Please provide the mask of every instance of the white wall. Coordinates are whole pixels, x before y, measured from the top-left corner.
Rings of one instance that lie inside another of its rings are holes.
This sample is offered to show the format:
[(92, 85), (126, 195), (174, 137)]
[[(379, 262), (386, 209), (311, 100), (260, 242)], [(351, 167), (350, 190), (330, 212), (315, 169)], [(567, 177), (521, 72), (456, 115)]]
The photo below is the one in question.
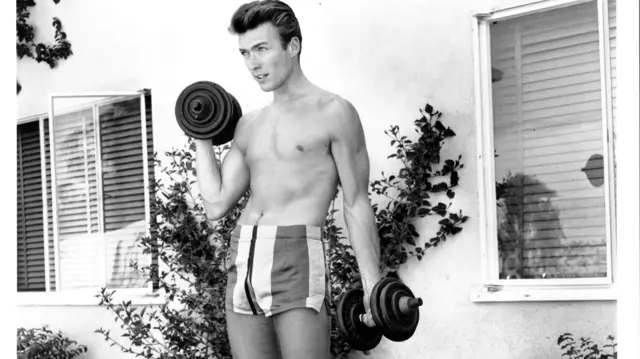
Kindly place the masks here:
[[(371, 179), (377, 179), (382, 170), (390, 171), (396, 165), (386, 159), (391, 149), (384, 131), (392, 124), (399, 124), (402, 134), (413, 135), (413, 122), (419, 115), (418, 109), (428, 102), (444, 113), (443, 120), (458, 134), (444, 149), (446, 155), (462, 154), (464, 165), (454, 205), (471, 217), (461, 233), (430, 252), (421, 262), (411, 261), (401, 271), (402, 278), (426, 303), (421, 312), (421, 322), (414, 337), (403, 343), (384, 342), (371, 354), (373, 358), (561, 358), (556, 342), (557, 336), (567, 331), (601, 341), (609, 334), (615, 334), (615, 302), (564, 303), (560, 302), (476, 304), (468, 301), (471, 286), (480, 283), (480, 253), (476, 174), (476, 132), (474, 109), (471, 15), (473, 11), (518, 4), (523, 0), (398, 1), (393, 8), (390, 1), (320, 1), (290, 1), (302, 24), (303, 40), (302, 64), (307, 76), (319, 85), (350, 100), (358, 110), (363, 121), (371, 159)], [(18, 77), (24, 89), (18, 98), (19, 117), (47, 111), (47, 94), (53, 92), (107, 91), (152, 88), (155, 144), (159, 152), (185, 143), (172, 113), (176, 98), (185, 85), (198, 80), (211, 80), (219, 83), (236, 96), (246, 112), (264, 105), (270, 100), (251, 80), (236, 49), (236, 39), (227, 33), (228, 20), (240, 1), (213, 2), (204, 0), (176, 1), (63, 1), (57, 6), (45, 1), (39, 2), (31, 16), (40, 24), (39, 33), (47, 33), (52, 15), (60, 17), (75, 54), (52, 71), (45, 65), (22, 60), (18, 66)], [(86, 358), (120, 358), (112, 351), (91, 332), (111, 320), (103, 308), (77, 307), (34, 308), (22, 307), (19, 314), (25, 324), (55, 323), (80, 341), (89, 342), (95, 348)], [(429, 238), (431, 222), (420, 223), (422, 236)], [(84, 318), (82, 322), (67, 320), (78, 315)]]

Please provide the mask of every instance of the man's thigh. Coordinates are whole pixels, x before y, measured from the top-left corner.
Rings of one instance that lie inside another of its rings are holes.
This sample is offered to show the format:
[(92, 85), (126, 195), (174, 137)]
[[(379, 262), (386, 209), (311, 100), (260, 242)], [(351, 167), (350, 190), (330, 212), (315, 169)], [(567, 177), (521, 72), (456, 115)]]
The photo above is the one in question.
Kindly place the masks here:
[(273, 321), (271, 318), (266, 318), (261, 315), (250, 315), (240, 314), (227, 310), (226, 316), (229, 341), (234, 359), (254, 359), (258, 358), (271, 359), (281, 359), (280, 353), (278, 347), (278, 342)]
[(326, 304), (323, 305), (320, 313), (310, 308), (300, 308), (292, 309), (274, 316), (274, 322), (281, 353), (283, 359), (295, 359), (299, 358), (318, 359), (330, 359), (330, 318), (327, 312)]

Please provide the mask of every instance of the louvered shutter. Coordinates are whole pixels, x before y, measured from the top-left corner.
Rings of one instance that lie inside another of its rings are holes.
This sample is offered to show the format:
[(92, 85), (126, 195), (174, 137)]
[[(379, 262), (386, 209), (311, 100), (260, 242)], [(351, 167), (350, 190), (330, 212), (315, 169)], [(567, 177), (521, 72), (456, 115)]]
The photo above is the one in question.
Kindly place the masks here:
[[(100, 139), (102, 166), (104, 228), (106, 241), (107, 285), (111, 287), (140, 287), (144, 285), (145, 279), (139, 272), (135, 272), (130, 266), (130, 262), (137, 262), (140, 267), (148, 266), (150, 262), (149, 255), (143, 255), (142, 250), (136, 243), (141, 236), (146, 236), (147, 222), (145, 211), (143, 151), (143, 135), (140, 112), (141, 101), (138, 97), (128, 100), (99, 107), (100, 125)], [(148, 141), (151, 137), (151, 114), (149, 104), (146, 111), (147, 125), (144, 131)], [(148, 142), (147, 151), (150, 166), (146, 168), (151, 174), (149, 180), (153, 181), (153, 154), (148, 154), (153, 144)]]
[(41, 154), (39, 122), (35, 121), (17, 126), (17, 260), (17, 291), (45, 291), (45, 257), (42, 187)]
[(59, 260), (57, 267), (59, 278), (60, 290), (79, 288), (96, 287), (104, 283), (104, 245), (99, 231), (98, 214), (98, 189), (96, 165), (96, 137), (94, 119), (92, 108), (68, 114), (57, 115), (53, 124), (53, 136), (57, 201), (56, 205)]
[(46, 179), (46, 187), (48, 232), (48, 245), (49, 267), (49, 275), (50, 291), (56, 291), (56, 272), (54, 236), (53, 217), (52, 186), (51, 177), (50, 139), (49, 132), (49, 121), (47, 117), (43, 120), (45, 151)]
[(604, 152), (602, 127), (599, 39), (596, 2), (591, 2), (498, 22), (491, 27), (491, 50), (492, 66), (504, 72), (502, 79), (493, 83), (494, 137), (498, 208), (498, 233), (501, 278), (550, 278), (603, 277), (607, 275), (605, 204), (603, 161)]

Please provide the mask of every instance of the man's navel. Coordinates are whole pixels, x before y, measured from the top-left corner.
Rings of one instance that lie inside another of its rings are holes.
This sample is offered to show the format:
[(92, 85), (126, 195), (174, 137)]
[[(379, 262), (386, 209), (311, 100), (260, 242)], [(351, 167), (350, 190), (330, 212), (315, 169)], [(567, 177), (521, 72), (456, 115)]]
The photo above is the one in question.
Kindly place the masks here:
[(304, 149), (301, 145), (297, 144), (296, 145), (296, 149), (301, 152), (305, 151), (304, 150)]

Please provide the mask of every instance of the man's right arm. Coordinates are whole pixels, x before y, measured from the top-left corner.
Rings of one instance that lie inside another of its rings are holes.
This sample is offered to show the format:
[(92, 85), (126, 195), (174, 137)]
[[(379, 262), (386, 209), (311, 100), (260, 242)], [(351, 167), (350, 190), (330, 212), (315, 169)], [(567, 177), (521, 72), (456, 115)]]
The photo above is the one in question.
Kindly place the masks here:
[(196, 164), (198, 187), (203, 198), (205, 211), (209, 220), (218, 220), (226, 215), (229, 211), (247, 191), (249, 187), (249, 171), (246, 165), (240, 142), (243, 142), (243, 128), (247, 123), (241, 119), (238, 124), (232, 145), (227, 153), (220, 166), (215, 156), (215, 152), (210, 140), (196, 140)]

